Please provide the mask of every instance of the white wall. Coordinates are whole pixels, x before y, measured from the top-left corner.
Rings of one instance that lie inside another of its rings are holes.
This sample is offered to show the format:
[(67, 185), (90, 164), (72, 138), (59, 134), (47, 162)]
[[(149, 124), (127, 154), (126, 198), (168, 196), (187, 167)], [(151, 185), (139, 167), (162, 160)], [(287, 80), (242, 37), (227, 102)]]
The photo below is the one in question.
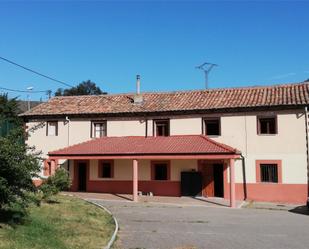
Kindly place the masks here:
[[(255, 160), (264, 160), (268, 159), (277, 160), (282, 160), (282, 175), (283, 183), (294, 183), (307, 184), (307, 179), (305, 133), (305, 122), (302, 110), (292, 110), (290, 111), (279, 111), (275, 113), (267, 112), (224, 114), (181, 116), (170, 116), (170, 135), (178, 135), (201, 134), (202, 130), (202, 117), (207, 117), (212, 116), (221, 117), (221, 136), (211, 137), (216, 141), (227, 144), (240, 150), (245, 158), (246, 166), (246, 176), (248, 184), (256, 182), (255, 167)], [(90, 131), (91, 121), (86, 119), (75, 119), (71, 118), (70, 124), (61, 119), (58, 123), (58, 136), (46, 136), (46, 124), (44, 121), (42, 126), (31, 133), (27, 143), (30, 145), (35, 145), (37, 150), (41, 150), (44, 158), (50, 150), (51, 151), (85, 141), (90, 140)], [(146, 122), (144, 118), (107, 118), (107, 136), (144, 136), (146, 132)], [(265, 114), (276, 114), (278, 122), (278, 134), (274, 135), (257, 135), (257, 115), (263, 115)], [(236, 161), (236, 182), (242, 182), (242, 170), (241, 161)], [(124, 161), (119, 161), (114, 165), (119, 168), (119, 179), (125, 179), (129, 173), (126, 169), (123, 173), (120, 164)], [(152, 136), (153, 127), (153, 120), (161, 117), (148, 118), (148, 136)], [(150, 178), (148, 170), (140, 172), (142, 178), (146, 179)], [(28, 129), (40, 123), (40, 121), (32, 121), (27, 123)], [(188, 162), (178, 161), (176, 167), (182, 167), (183, 163), (190, 168), (193, 164), (188, 166)], [(177, 178), (172, 175), (173, 180)], [(146, 167), (149, 166), (141, 166), (140, 168)]]

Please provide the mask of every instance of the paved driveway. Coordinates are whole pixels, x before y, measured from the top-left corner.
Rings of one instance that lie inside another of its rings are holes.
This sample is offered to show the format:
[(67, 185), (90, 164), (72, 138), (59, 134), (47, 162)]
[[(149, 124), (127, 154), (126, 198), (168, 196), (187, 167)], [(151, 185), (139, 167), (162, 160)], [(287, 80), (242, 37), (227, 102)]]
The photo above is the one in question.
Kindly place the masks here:
[(109, 208), (118, 220), (120, 228), (119, 237), (117, 244), (119, 248), (160, 248), (164, 249), (175, 248), (182, 248), (229, 249), (227, 248), (236, 249), (249, 249), (253, 248), (260, 249), (292, 249), (309, 248), (309, 216), (283, 211), (279, 211), (248, 209), (232, 209), (221, 207), (181, 206), (152, 203), (141, 203), (137, 204), (125, 201), (117, 201), (93, 200)]

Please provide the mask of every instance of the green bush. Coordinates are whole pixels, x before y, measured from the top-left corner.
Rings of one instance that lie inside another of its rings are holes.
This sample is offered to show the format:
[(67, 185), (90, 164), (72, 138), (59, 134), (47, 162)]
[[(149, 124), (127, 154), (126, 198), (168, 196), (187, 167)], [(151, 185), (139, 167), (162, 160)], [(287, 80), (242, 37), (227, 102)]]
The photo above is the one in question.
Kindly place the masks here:
[(46, 200), (50, 199), (51, 197), (61, 191), (64, 191), (69, 189), (71, 185), (71, 181), (66, 170), (62, 168), (58, 168), (55, 173), (55, 174), (47, 178), (46, 180), (39, 188), (42, 192), (43, 196), (41, 197)]

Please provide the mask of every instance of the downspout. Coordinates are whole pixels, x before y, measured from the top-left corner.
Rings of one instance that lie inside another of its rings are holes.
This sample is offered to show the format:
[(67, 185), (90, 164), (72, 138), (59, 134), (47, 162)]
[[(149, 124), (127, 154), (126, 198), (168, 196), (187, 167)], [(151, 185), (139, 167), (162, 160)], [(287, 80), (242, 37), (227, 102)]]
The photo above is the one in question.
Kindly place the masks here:
[(306, 139), (306, 151), (307, 167), (307, 196), (309, 202), (309, 156), (308, 139), (308, 109), (309, 108), (305, 107), (305, 123)]
[(145, 120), (144, 118), (145, 122), (145, 136), (147, 139), (148, 135), (148, 119), (145, 115)]
[[(69, 147), (70, 143), (70, 135), (69, 137), (70, 131), (70, 120), (68, 116), (67, 115), (65, 119), (68, 125), (68, 141), (67, 142)], [(69, 159), (67, 163), (68, 163), (67, 171), (69, 172), (67, 172), (70, 177), (70, 172), (69, 174), (70, 170), (70, 161)]]
[[(242, 164), (243, 178), (243, 182), (244, 196), (244, 200), (248, 199), (247, 198), (247, 190), (246, 173), (246, 167), (245, 158), (242, 153), (241, 156)], [(247, 113), (245, 113), (244, 120), (245, 128), (244, 126), (245, 134), (245, 155), (247, 158), (248, 152), (248, 142), (247, 125)]]
[(243, 178), (243, 182), (244, 196), (244, 200), (248, 199), (247, 198), (247, 190), (246, 175), (245, 158), (241, 153), (240, 157), (241, 155), (242, 164)]
[(69, 147), (70, 143), (70, 120), (68, 116), (67, 115), (65, 119), (68, 125), (68, 139), (67, 144)]

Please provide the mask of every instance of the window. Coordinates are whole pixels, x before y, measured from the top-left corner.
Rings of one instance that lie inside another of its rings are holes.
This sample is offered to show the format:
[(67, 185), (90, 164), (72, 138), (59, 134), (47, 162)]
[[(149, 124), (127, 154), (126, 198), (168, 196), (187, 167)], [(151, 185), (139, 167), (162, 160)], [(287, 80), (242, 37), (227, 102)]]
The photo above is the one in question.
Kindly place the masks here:
[(106, 136), (106, 121), (93, 121), (92, 124), (91, 133), (91, 137), (98, 138), (105, 136)]
[(277, 134), (277, 126), (276, 117), (258, 117), (258, 134)]
[(113, 162), (111, 161), (100, 161), (99, 166), (99, 177), (102, 178), (113, 178)]
[(154, 120), (154, 136), (169, 136), (169, 120)]
[(278, 183), (278, 168), (277, 164), (260, 164), (260, 176), (261, 182), (269, 182)]
[(58, 136), (58, 122), (56, 121), (49, 121), (47, 122), (46, 135), (49, 136)]
[(168, 175), (170, 174), (169, 163), (167, 162), (153, 162), (152, 165), (152, 180), (169, 180), (170, 176)]
[(259, 183), (282, 183), (282, 160), (256, 160), (256, 182)]
[(220, 127), (220, 118), (205, 118), (204, 121), (204, 134), (210, 136), (219, 136), (221, 134)]

